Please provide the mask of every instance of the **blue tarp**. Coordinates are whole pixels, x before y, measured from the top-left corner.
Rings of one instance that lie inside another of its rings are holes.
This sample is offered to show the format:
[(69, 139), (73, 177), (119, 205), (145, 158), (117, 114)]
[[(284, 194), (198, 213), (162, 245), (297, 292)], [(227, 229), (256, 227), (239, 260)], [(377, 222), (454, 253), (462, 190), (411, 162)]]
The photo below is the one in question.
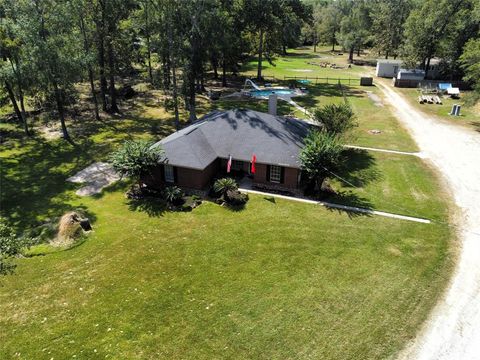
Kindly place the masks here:
[(452, 84), (450, 83), (439, 83), (438, 86), (439, 89), (442, 90), (446, 90), (452, 87)]

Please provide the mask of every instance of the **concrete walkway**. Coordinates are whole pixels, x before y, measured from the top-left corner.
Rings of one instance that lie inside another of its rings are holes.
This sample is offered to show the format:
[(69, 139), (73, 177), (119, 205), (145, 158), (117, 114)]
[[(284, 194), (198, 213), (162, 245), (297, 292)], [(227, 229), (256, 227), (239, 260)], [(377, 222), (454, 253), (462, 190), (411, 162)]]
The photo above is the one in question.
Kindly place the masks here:
[(348, 206), (326, 202), (307, 199), (306, 198), (298, 197), (276, 194), (240, 187), (239, 190), (246, 193), (250, 193), (272, 197), (280, 198), (288, 200), (317, 205), (323, 206), (327, 208), (337, 209), (348, 212), (354, 212), (369, 215), (374, 215), (386, 217), (396, 219), (410, 221), (419, 223), (430, 224), (431, 222), (430, 220), (426, 219), (408, 216), (385, 212), (356, 207)]
[(377, 148), (365, 147), (353, 145), (346, 145), (343, 147), (349, 148), (365, 150), (379, 152), (404, 155), (416, 156), (422, 158), (424, 158), (425, 155), (421, 152), (407, 152), (394, 150), (390, 150)]

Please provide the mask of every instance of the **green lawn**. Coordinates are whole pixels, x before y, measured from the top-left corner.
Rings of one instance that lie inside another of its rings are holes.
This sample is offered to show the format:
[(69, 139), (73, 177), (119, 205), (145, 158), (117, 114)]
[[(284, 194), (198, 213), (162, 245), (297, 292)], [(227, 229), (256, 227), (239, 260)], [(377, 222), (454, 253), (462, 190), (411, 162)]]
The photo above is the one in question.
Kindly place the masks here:
[(330, 201), (343, 204), (370, 208), (400, 214), (442, 221), (448, 218), (448, 207), (446, 201), (449, 197), (437, 179), (435, 172), (431, 169), (419, 158), (411, 156), (371, 152), (360, 150), (349, 150), (347, 158), (346, 170), (337, 172), (342, 179), (334, 178), (333, 187), (338, 190), (339, 194), (328, 199)]
[[(361, 73), (366, 72), (362, 66), (352, 65), (349, 69), (347, 60), (349, 54), (337, 52), (332, 53), (329, 47), (318, 47), (317, 52), (313, 53), (313, 46), (296, 49), (288, 49), (287, 55), (275, 57), (271, 63), (265, 60), (262, 63), (262, 75), (265, 77), (273, 77), (282, 80), (286, 77), (310, 77), (329, 78), (358, 79)], [(257, 57), (252, 57), (250, 61), (243, 65), (241, 69), (242, 75), (256, 77), (257, 73)], [(320, 63), (325, 63), (334, 64), (341, 68), (337, 69), (333, 69), (329, 67), (321, 67)], [(359, 58), (355, 56), (355, 59), (366, 60), (372, 59), (367, 55), (363, 55)]]
[[(337, 85), (331, 84), (309, 85), (307, 96), (293, 98), (297, 103), (311, 112), (315, 109), (331, 103), (340, 103), (344, 101), (343, 93), (352, 107), (357, 117), (358, 126), (353, 132), (353, 137), (349, 142), (354, 145), (404, 151), (418, 151), (418, 147), (406, 131), (399, 123), (392, 113), (388, 106), (384, 103), (380, 96), (380, 92), (376, 87), (348, 86), (342, 85), (343, 90)], [(372, 94), (377, 97), (377, 101), (372, 100)], [(372, 130), (380, 130), (380, 133), (369, 132)], [(304, 117), (305, 115), (298, 113), (298, 117)]]
[(308, 358), (337, 359), (382, 359), (391, 355), (413, 336), (443, 288), (450, 266), (448, 252), (449, 232), (439, 225), (426, 225), (375, 217), (354, 217), (312, 205), (253, 196), (244, 211), (234, 212), (211, 203), (205, 203), (191, 213), (166, 213), (158, 217), (150, 217), (142, 212), (131, 212), (120, 191), (113, 191), (95, 199), (72, 199), (71, 205), (87, 207), (95, 218), (94, 231), (83, 244), (67, 251), (19, 260), (16, 275), (2, 278), (0, 290), (0, 358), (62, 359), (75, 357), (79, 359), (104, 358), (186, 358), (190, 359), (235, 358), (291, 359)]

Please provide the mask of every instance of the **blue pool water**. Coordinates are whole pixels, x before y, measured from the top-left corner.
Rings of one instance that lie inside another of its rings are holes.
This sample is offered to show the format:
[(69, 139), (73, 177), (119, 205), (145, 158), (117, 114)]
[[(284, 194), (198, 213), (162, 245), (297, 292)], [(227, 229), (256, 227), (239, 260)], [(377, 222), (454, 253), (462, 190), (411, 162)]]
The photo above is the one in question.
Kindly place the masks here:
[(254, 90), (250, 91), (250, 94), (255, 97), (266, 97), (272, 94), (283, 95), (292, 95), (296, 93), (296, 91), (291, 89), (271, 89), (267, 90)]

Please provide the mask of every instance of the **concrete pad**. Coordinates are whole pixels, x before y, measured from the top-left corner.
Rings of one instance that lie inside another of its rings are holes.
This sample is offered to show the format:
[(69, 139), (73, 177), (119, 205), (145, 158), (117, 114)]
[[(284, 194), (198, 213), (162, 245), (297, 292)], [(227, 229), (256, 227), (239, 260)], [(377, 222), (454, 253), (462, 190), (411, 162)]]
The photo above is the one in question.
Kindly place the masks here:
[(80, 196), (88, 196), (100, 193), (103, 188), (119, 180), (120, 176), (114, 171), (111, 164), (101, 162), (97, 162), (80, 171), (66, 180), (75, 183), (85, 183), (85, 185), (76, 191), (76, 194)]

